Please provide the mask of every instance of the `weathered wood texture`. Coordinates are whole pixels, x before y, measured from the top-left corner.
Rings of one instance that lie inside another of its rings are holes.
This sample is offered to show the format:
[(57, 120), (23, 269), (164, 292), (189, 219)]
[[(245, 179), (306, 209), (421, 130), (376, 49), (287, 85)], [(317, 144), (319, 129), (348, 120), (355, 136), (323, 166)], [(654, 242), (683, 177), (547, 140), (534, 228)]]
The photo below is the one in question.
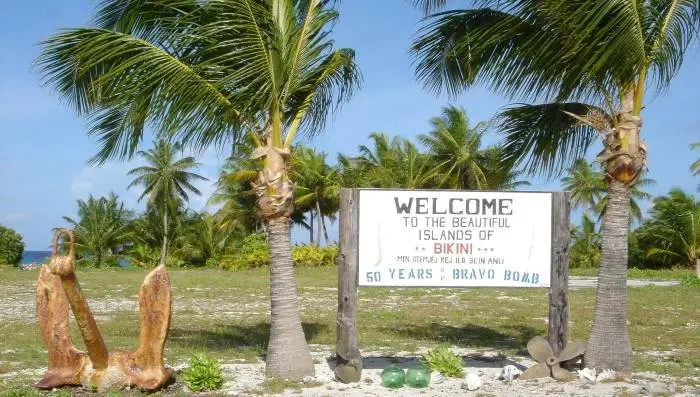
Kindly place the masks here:
[(549, 311), (548, 341), (556, 356), (565, 347), (568, 335), (568, 296), (570, 225), (570, 215), (569, 194), (565, 192), (553, 192), (552, 197), (552, 250)]
[(341, 189), (340, 198), (340, 248), (338, 272), (338, 303), (336, 345), (337, 361), (335, 371), (337, 378), (345, 383), (356, 382), (360, 381), (362, 369), (362, 360), (358, 346), (357, 335), (357, 318), (358, 296), (357, 282), (358, 272), (359, 197), (359, 193), (357, 189)]

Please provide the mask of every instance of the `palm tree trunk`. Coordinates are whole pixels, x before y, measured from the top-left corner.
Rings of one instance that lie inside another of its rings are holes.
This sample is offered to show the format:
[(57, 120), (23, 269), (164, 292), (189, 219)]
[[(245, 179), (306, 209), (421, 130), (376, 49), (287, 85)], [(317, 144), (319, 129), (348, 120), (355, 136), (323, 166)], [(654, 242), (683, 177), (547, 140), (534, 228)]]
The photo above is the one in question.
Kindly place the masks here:
[(630, 376), (632, 369), (632, 350), (627, 323), (627, 292), (628, 238), (630, 223), (631, 186), (637, 179), (646, 162), (646, 152), (640, 140), (641, 118), (633, 113), (634, 93), (631, 89), (623, 99), (617, 124), (612, 134), (608, 135), (604, 142), (605, 152), (598, 159), (606, 163), (606, 174), (609, 180), (608, 202), (603, 222), (601, 260), (599, 274), (593, 325), (584, 359), (586, 367), (600, 370), (611, 369), (623, 376)]
[(294, 380), (299, 380), (305, 376), (315, 376), (315, 370), (312, 357), (301, 326), (301, 318), (297, 301), (297, 290), (291, 254), (291, 215), (293, 211), (293, 184), (287, 175), (287, 165), (290, 154), (288, 150), (275, 148), (270, 133), (265, 151), (264, 165), (253, 188), (257, 195), (260, 214), (267, 227), (268, 242), (270, 250), (270, 282), (271, 322), (270, 335), (266, 357), (266, 376)]
[(313, 226), (314, 218), (314, 211), (310, 209), (309, 214), (309, 244), (313, 246), (314, 240), (314, 224)]
[(268, 236), (271, 264), (270, 270), (271, 322), (270, 337), (266, 359), (266, 376), (277, 377), (291, 379), (299, 379), (307, 375), (314, 376), (314, 367), (309, 348), (306, 342), (302, 327), (297, 300), (297, 290), (291, 256), (290, 219), (282, 217), (268, 220)]
[(165, 264), (167, 256), (168, 236), (168, 212), (167, 205), (164, 209), (163, 224), (163, 239), (161, 255), (160, 260), (160, 264)]
[(320, 209), (320, 207), (318, 201), (316, 201), (316, 205), (317, 209), (316, 211), (317, 223), (317, 232), (316, 230), (317, 235), (315, 245), (317, 247), (319, 247), (321, 242), (322, 224), (322, 215)]
[(627, 324), (627, 292), (626, 288), (628, 251), (629, 211), (630, 187), (618, 181), (612, 180), (609, 185), (608, 207), (603, 223), (603, 233), (601, 257), (595, 308), (594, 314), (595, 318), (585, 357), (585, 365), (590, 368), (605, 369), (611, 369), (626, 374), (631, 373), (632, 365), (632, 351)]

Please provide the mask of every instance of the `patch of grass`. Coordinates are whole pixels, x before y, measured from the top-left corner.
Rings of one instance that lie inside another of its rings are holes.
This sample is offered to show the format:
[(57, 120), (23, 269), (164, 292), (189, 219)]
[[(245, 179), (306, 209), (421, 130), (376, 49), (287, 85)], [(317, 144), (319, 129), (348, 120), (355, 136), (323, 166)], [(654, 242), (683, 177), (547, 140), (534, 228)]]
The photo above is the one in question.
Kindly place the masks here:
[[(633, 279), (644, 279), (667, 280), (677, 280), (685, 276), (694, 275), (694, 271), (690, 269), (684, 268), (660, 269), (651, 269), (629, 268), (628, 271), (628, 278)], [(571, 276), (588, 277), (597, 277), (599, 269), (597, 268), (573, 268), (568, 270)]]
[(451, 377), (460, 377), (463, 372), (463, 359), (459, 356), (455, 354), (447, 347), (441, 347), (439, 348), (431, 350), (424, 355), (423, 355), (420, 361), (431, 370), (438, 372), (444, 376)]
[(680, 281), (681, 285), (689, 286), (694, 287), (700, 287), (700, 278), (695, 275), (684, 275), (680, 277)]
[[(533, 336), (547, 334), (548, 294), (547, 289), (443, 289), (368, 288), (359, 290), (358, 329), (362, 351), (399, 352), (414, 352), (423, 347), (430, 349), (442, 346), (495, 349), (505, 356), (520, 354), (526, 355), (525, 346)], [(205, 351), (226, 363), (241, 360), (250, 362), (263, 359), (269, 335), (269, 275), (267, 269), (231, 272), (214, 269), (200, 270), (170, 269), (173, 294), (173, 316), (165, 356), (170, 366), (186, 363), (195, 352)], [(682, 285), (671, 287), (641, 287), (628, 289), (628, 307), (631, 338), (637, 357), (635, 370), (651, 370), (661, 373), (698, 375), (694, 362), (700, 359), (700, 341), (697, 337), (700, 306), (696, 304), (697, 288)], [(137, 271), (78, 271), (78, 277), (110, 352), (136, 348), (139, 334), (137, 300), (139, 288), (149, 269)], [(37, 272), (7, 270), (0, 280), (0, 287), (3, 291), (3, 304), (0, 308), (0, 339), (3, 344), (3, 361), (12, 363), (11, 371), (47, 366), (47, 353), (36, 326), (34, 295)], [(304, 332), (309, 343), (333, 346), (335, 342), (337, 298), (337, 268), (296, 268)], [(586, 340), (592, 323), (595, 289), (570, 290), (570, 339)], [(644, 351), (673, 351), (682, 363), (655, 356), (644, 356)], [(76, 348), (83, 350), (82, 338), (71, 319), (73, 340)], [(13, 378), (26, 377), (26, 386), (40, 376), (23, 374)], [(679, 279), (678, 271), (671, 278)]]

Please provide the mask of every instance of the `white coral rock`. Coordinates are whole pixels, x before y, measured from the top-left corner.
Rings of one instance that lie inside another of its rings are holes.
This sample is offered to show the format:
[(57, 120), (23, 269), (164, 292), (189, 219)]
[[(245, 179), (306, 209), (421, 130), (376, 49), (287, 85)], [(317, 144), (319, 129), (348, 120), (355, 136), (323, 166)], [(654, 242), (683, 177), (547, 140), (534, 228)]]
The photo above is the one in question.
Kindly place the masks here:
[(471, 372), (466, 375), (466, 376), (462, 384), (462, 389), (466, 389), (467, 390), (472, 391), (476, 390), (480, 388), (482, 384), (482, 382), (478, 374)]
[(609, 379), (615, 379), (616, 375), (615, 371), (608, 369), (601, 371), (597, 376), (595, 381), (600, 382)]
[(513, 365), (506, 365), (506, 366), (502, 368), (500, 373), (498, 377), (497, 378), (498, 380), (502, 380), (506, 382), (510, 382), (522, 374), (522, 371)]
[(591, 369), (592, 368), (585, 368), (577, 371), (579, 378), (579, 379), (583, 380), (585, 379), (595, 383), (596, 380), (596, 372), (595, 368)]

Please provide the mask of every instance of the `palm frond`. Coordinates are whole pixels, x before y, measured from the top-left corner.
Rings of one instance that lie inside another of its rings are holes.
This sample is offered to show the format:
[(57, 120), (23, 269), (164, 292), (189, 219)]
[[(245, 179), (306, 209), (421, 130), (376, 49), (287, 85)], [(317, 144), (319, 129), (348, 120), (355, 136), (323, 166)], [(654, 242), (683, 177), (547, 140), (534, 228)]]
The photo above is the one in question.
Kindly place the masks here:
[(590, 126), (581, 123), (564, 112), (585, 116), (593, 110), (606, 114), (603, 110), (590, 105), (579, 103), (550, 103), (539, 105), (530, 105), (524, 104), (511, 106), (499, 114), (497, 120), (498, 126), (504, 138), (503, 148), (507, 160), (517, 164), (523, 164), (528, 173), (545, 175), (550, 177), (555, 176), (579, 159), (583, 157), (588, 149), (598, 136), (599, 132)]

